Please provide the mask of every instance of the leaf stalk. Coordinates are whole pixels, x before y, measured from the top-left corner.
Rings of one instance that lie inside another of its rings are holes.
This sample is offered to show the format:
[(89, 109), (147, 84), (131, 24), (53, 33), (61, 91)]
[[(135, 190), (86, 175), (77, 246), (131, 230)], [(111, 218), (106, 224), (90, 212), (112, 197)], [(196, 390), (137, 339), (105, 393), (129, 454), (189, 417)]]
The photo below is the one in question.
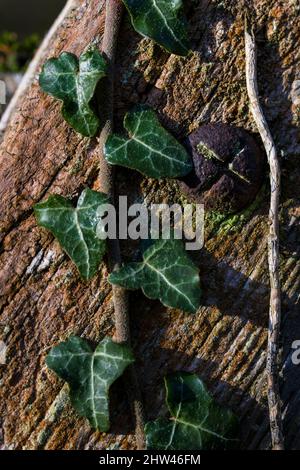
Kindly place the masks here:
[[(102, 52), (108, 63), (108, 72), (104, 82), (105, 93), (101, 98), (101, 112), (105, 119), (99, 139), (97, 150), (99, 154), (99, 160), (100, 164), (98, 185), (100, 191), (108, 195), (112, 203), (115, 203), (114, 171), (113, 167), (107, 163), (103, 151), (105, 142), (113, 130), (114, 112), (114, 79), (115, 61), (119, 32), (123, 14), (123, 4), (121, 0), (106, 0), (106, 14), (104, 35), (102, 45)], [(128, 369), (124, 376), (126, 389), (131, 406), (135, 419), (135, 432), (137, 448), (141, 450), (145, 449), (144, 420), (144, 416), (140, 390), (135, 367), (133, 364)], [(130, 327), (128, 297), (127, 290), (118, 286), (112, 286), (115, 322), (115, 340), (120, 343), (130, 345), (131, 341), (130, 334)], [(109, 270), (112, 272), (120, 266), (122, 261), (121, 257), (119, 240), (109, 240), (108, 253), (108, 258)]]

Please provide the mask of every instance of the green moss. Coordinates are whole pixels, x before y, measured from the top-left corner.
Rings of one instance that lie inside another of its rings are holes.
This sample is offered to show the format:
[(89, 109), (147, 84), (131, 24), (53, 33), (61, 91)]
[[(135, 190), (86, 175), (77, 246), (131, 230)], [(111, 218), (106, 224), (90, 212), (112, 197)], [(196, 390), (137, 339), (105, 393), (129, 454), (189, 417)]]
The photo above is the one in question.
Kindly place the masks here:
[(78, 174), (81, 170), (83, 166), (83, 159), (80, 157), (78, 157), (71, 168), (69, 170), (69, 174), (73, 176), (74, 175)]
[(211, 70), (214, 64), (211, 62), (207, 63), (205, 63), (205, 64), (201, 66), (199, 63), (199, 66), (200, 68), (202, 73), (206, 74)]
[(49, 439), (51, 435), (51, 431), (52, 432), (50, 428), (46, 428), (38, 435), (37, 440), (38, 446), (41, 448), (43, 448)]
[(72, 270), (68, 270), (65, 274), (61, 276), (57, 276), (55, 279), (55, 287), (58, 288), (59, 288), (64, 285), (69, 285), (74, 276), (74, 272), (73, 274)]
[(294, 112), (294, 117), (293, 115), (295, 125), (300, 126), (300, 106), (298, 105), (297, 105)]
[(208, 147), (202, 142), (199, 142), (198, 146), (197, 144), (197, 149), (199, 153), (203, 155), (207, 160), (220, 160), (219, 156), (212, 150)]
[(243, 117), (245, 118), (248, 114), (249, 112), (249, 104), (246, 102), (244, 102), (239, 108), (239, 114)]
[(214, 212), (210, 212), (206, 213), (206, 224), (208, 232), (212, 235), (224, 235), (228, 233), (235, 233), (241, 230), (245, 224), (249, 221), (253, 214), (262, 204), (265, 198), (266, 194), (266, 187), (267, 186), (263, 185), (256, 198), (249, 206), (242, 211), (236, 214), (230, 214)]
[(155, 44), (154, 43), (152, 40), (145, 38), (138, 44), (138, 48), (137, 49), (136, 54), (141, 54), (145, 55), (150, 59), (153, 57), (154, 53)]
[(45, 416), (46, 424), (43, 430), (38, 434), (37, 439), (38, 444), (39, 448), (44, 448), (47, 443), (53, 432), (53, 428), (52, 426), (59, 418), (65, 409), (69, 401), (67, 390), (69, 388), (65, 385), (59, 394), (56, 398)]

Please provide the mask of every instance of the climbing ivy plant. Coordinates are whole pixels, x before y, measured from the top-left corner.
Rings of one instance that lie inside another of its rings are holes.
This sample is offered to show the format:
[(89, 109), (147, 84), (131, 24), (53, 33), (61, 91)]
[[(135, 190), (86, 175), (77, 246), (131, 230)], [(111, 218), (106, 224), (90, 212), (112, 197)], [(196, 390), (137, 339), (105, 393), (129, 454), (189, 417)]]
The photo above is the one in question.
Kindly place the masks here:
[(154, 111), (148, 107), (140, 105), (131, 111), (127, 113), (124, 119), (124, 127), (129, 135), (129, 139), (113, 134), (107, 139), (104, 149), (105, 156), (108, 162), (113, 165), (119, 165), (134, 169), (149, 177), (156, 178), (186, 176), (192, 169), (192, 162), (191, 158), (183, 146), (167, 131), (162, 127)]
[[(71, 403), (80, 415), (88, 419), (92, 427), (104, 431), (109, 431), (109, 387), (134, 360), (131, 348), (106, 337), (93, 349), (85, 339), (73, 336), (52, 348), (46, 359), (47, 366), (69, 385)], [(226, 447), (233, 427), (234, 417), (228, 410), (221, 409), (212, 399), (197, 376), (180, 373), (166, 379), (167, 403), (171, 416), (170, 420), (160, 419), (146, 425), (147, 444), (150, 448), (165, 449), (194, 449)], [(141, 289), (148, 298), (160, 300), (164, 305), (195, 314), (200, 306), (201, 290), (198, 270), (185, 251), (182, 240), (156, 240), (143, 254), (143, 260), (122, 266), (110, 275), (109, 282), (130, 289)], [(113, 165), (119, 165), (134, 169), (152, 178), (175, 177), (184, 176), (192, 170), (192, 160), (185, 149), (160, 123), (154, 111), (146, 106), (138, 106), (125, 116), (124, 125), (129, 137), (112, 134), (106, 141), (104, 151), (107, 161)], [(34, 207), (37, 223), (51, 232), (77, 267), (80, 275), (84, 280), (89, 280), (96, 274), (107, 248), (105, 241), (97, 236), (101, 220), (101, 207), (109, 202), (106, 195), (87, 188), (82, 193), (75, 207), (68, 199), (58, 195), (50, 195), (47, 199)], [(47, 93), (62, 102), (62, 114), (67, 123), (83, 136), (92, 137), (99, 131), (100, 122), (94, 100), (97, 83), (107, 74), (107, 62), (95, 48), (90, 48), (78, 58), (73, 54), (64, 51), (58, 58), (52, 58), (45, 63), (39, 79), (41, 88)], [(141, 34), (151, 38), (170, 52), (183, 56), (188, 54), (189, 46), (181, 0), (124, 0), (134, 27)]]
[(146, 433), (147, 445), (150, 449), (173, 450), (208, 450), (232, 448), (236, 445), (237, 418), (227, 409), (220, 407), (209, 393), (200, 378), (193, 374), (184, 373), (180, 372), (165, 378), (166, 400), (166, 404), (170, 414), (170, 418), (160, 418), (155, 421), (146, 424)]
[(86, 281), (95, 275), (101, 262), (106, 250), (106, 242), (97, 236), (97, 230), (101, 221), (98, 210), (101, 205), (108, 203), (108, 197), (104, 194), (86, 188), (82, 193), (75, 208), (73, 206), (70, 201), (59, 195), (52, 195), (45, 201), (35, 205), (34, 211), (39, 224), (52, 232), (68, 255), (76, 265), (82, 278)]
[(75, 55), (68, 52), (64, 52), (57, 58), (51, 58), (46, 62), (40, 75), (39, 82), (41, 87), (46, 93), (63, 102), (62, 110), (62, 114), (64, 118), (76, 131), (85, 136), (90, 137), (94, 136), (99, 128), (99, 119), (95, 111), (91, 105), (91, 101), (94, 95), (96, 87), (100, 79), (106, 75), (107, 65), (105, 60), (97, 49), (91, 48), (82, 54), (79, 59)]
[(51, 350), (46, 359), (47, 366), (51, 369), (61, 378), (69, 383), (71, 403), (77, 411), (79, 415), (87, 418), (93, 428), (106, 432), (109, 428), (109, 388), (116, 379), (121, 376), (126, 367), (134, 361), (133, 354), (128, 346), (116, 343), (107, 337), (102, 340), (94, 350), (92, 348), (86, 340), (74, 336), (55, 347)]
[(200, 305), (200, 298), (201, 294), (199, 273), (197, 268), (187, 254), (181, 240), (158, 240), (144, 252), (142, 262), (129, 263), (110, 275), (109, 280), (112, 284), (116, 284), (128, 289), (137, 289), (141, 288), (144, 294), (151, 299), (158, 299), (166, 306), (178, 308), (191, 313), (196, 313)]
[(150, 38), (170, 52), (182, 56), (186, 56), (189, 51), (189, 44), (185, 19), (183, 13), (183, 4), (182, 0), (123, 0), (131, 17), (132, 23), (136, 31), (142, 35)]

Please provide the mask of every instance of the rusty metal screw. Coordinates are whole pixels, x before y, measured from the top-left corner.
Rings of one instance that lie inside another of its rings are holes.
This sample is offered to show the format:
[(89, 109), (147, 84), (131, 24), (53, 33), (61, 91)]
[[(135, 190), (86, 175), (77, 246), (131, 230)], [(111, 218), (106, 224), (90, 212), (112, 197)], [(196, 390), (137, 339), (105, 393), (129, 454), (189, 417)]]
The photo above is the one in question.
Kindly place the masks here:
[(231, 213), (240, 211), (253, 201), (262, 183), (264, 166), (264, 159), (260, 150), (254, 139), (243, 129), (221, 123), (216, 123), (202, 126), (190, 134), (186, 141), (186, 145), (192, 156), (194, 164), (194, 171), (180, 180), (179, 184), (182, 191), (191, 200), (198, 203), (204, 203), (205, 209)]

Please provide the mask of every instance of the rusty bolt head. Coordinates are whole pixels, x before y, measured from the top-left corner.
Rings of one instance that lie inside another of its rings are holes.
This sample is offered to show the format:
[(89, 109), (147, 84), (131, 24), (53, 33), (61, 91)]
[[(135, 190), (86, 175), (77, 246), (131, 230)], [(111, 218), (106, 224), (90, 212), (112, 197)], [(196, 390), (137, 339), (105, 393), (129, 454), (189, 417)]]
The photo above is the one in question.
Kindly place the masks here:
[(262, 183), (264, 164), (264, 159), (259, 147), (251, 136), (245, 130), (232, 126), (220, 123), (216, 123), (202, 126), (188, 136), (186, 141), (187, 147), (193, 158), (194, 170), (179, 182), (182, 192), (186, 194), (190, 200), (199, 203), (204, 203), (206, 209), (224, 212), (239, 212), (253, 201)]

